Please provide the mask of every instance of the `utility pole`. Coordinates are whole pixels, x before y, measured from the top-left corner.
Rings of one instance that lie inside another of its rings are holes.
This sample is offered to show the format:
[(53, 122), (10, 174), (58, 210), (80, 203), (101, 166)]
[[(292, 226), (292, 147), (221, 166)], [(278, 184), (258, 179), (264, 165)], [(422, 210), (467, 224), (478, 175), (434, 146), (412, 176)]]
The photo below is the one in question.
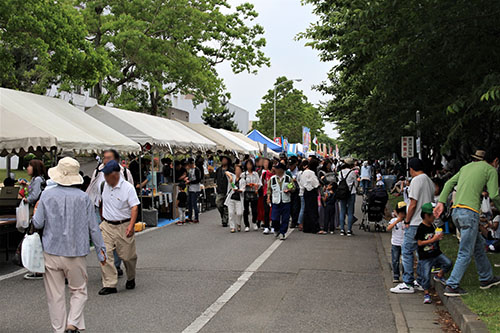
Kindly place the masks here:
[(422, 160), (422, 143), (421, 139), (420, 120), (420, 112), (418, 109), (416, 112), (417, 136), (417, 142), (416, 146), (418, 155), (420, 160)]

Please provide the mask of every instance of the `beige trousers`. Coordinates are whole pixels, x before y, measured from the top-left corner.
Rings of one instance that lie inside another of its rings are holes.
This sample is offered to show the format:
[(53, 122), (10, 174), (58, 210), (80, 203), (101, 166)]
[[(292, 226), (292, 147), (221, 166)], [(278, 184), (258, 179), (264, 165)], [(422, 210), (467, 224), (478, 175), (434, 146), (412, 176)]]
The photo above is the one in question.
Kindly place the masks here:
[[(72, 325), (82, 330), (85, 329), (84, 315), (83, 312), (87, 298), (87, 265), (85, 257), (67, 257), (50, 255), (44, 252), (45, 270), (46, 270), (44, 280), (50, 317), (52, 326), (55, 332), (65, 332), (67, 325)], [(69, 315), (66, 311), (65, 286), (65, 277), (68, 281), (68, 286), (71, 294)]]
[(114, 257), (113, 252), (115, 248), (118, 255), (122, 260), (126, 268), (127, 280), (135, 279), (137, 258), (135, 240), (135, 234), (131, 237), (126, 237), (126, 230), (129, 224), (130, 223), (125, 223), (118, 225), (113, 225), (104, 221), (100, 225), (100, 227), (107, 253), (106, 265), (101, 265), (103, 287), (116, 288), (117, 283), (118, 281), (116, 268), (113, 259)]

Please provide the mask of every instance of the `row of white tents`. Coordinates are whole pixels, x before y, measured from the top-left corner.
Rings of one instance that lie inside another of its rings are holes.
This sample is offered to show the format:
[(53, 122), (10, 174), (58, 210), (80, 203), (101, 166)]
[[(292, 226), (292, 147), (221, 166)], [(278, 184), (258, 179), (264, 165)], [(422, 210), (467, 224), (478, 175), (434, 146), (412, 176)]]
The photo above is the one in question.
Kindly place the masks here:
[[(219, 129), (214, 129), (206, 125), (183, 122), (107, 106), (97, 105), (83, 112), (64, 100), (10, 89), (0, 88), (0, 155), (4, 156), (13, 153), (17, 153), (22, 150), (28, 152), (36, 150), (81, 153), (98, 153), (106, 149), (112, 148), (123, 153), (137, 153), (141, 151), (141, 146), (150, 145), (153, 150), (171, 154), (210, 151), (219, 151), (231, 152), (236, 155), (264, 153), (264, 145), (250, 139), (240, 133)], [(271, 155), (277, 154), (267, 148), (266, 154)]]

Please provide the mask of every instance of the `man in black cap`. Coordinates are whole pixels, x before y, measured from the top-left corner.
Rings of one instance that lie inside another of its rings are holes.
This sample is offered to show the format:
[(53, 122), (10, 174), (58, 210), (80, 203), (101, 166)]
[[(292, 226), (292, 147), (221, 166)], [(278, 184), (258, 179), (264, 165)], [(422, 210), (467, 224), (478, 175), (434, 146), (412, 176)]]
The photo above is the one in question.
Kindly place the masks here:
[(291, 194), (296, 189), (292, 177), (285, 173), (286, 167), (283, 163), (278, 163), (275, 167), (276, 174), (270, 178), (268, 183), (267, 202), (268, 204), (272, 204), (271, 218), (273, 227), (275, 231), (275, 236), (278, 237), (281, 235), (281, 241), (286, 239), (285, 235), (288, 229), (291, 207)]
[(220, 156), (221, 162), (221, 167), (217, 168), (215, 176), (216, 188), (216, 205), (221, 217), (222, 224), (223, 228), (228, 226), (228, 209), (226, 205), (224, 205), (228, 193), (229, 187), (228, 189), (229, 182), (226, 172), (228, 171), (232, 172), (231, 169), (231, 159), (227, 156)]

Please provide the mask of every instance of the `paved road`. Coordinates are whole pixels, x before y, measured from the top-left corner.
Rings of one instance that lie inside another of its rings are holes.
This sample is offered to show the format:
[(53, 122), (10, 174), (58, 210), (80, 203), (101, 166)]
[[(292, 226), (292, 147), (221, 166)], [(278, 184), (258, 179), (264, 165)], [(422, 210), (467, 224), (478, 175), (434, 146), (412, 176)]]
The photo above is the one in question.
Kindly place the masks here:
[[(396, 328), (382, 274), (377, 248), (377, 236), (372, 233), (358, 232), (355, 237), (349, 238), (338, 235), (312, 235), (294, 231), (262, 264), (243, 287), (220, 309), (201, 331), (206, 332), (395, 332)], [(275, 242), (274, 237), (255, 232), (230, 234), (228, 229), (220, 227), (216, 210), (201, 215), (201, 224), (181, 226), (173, 225), (161, 228), (137, 237), (138, 260), (137, 289), (130, 291), (124, 289), (125, 279), (120, 280), (119, 294), (105, 296), (96, 295), (100, 287), (100, 271), (93, 252), (89, 257), (89, 300), (86, 307), (87, 332), (180, 332), (190, 325), (230, 287), (235, 283), (245, 270)], [(49, 332), (50, 328), (44, 290), (42, 281), (26, 281), (19, 276), (0, 281), (0, 332)]]

